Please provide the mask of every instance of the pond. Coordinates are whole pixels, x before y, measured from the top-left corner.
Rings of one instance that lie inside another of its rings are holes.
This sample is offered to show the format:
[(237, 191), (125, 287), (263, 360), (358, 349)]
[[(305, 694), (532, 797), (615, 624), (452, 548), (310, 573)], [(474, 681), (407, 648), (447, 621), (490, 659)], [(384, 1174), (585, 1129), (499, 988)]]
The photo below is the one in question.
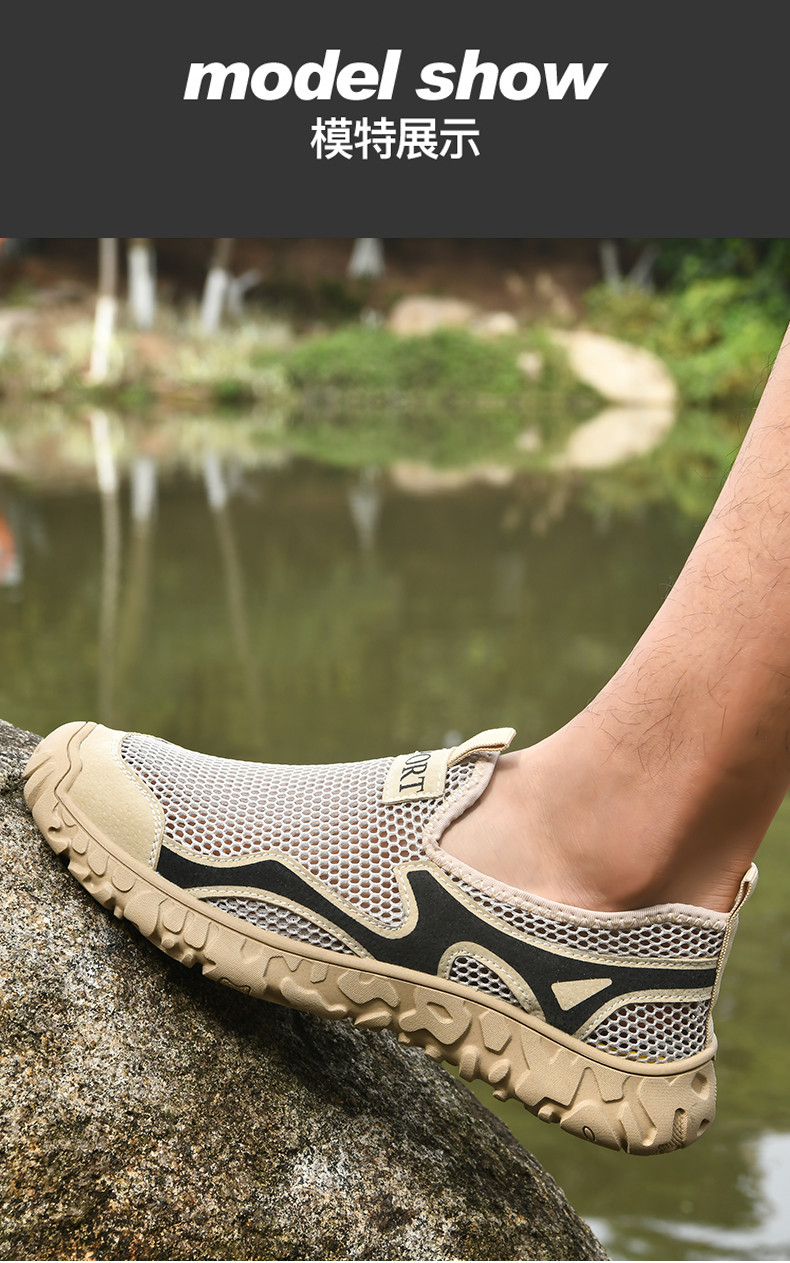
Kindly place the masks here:
[[(537, 740), (573, 716), (620, 663), (664, 597), (701, 526), (666, 508), (615, 516), (580, 508), (568, 483), (478, 477), (432, 480), (419, 468), (344, 470), (292, 459), (280, 450), (237, 459), (208, 445), (190, 461), (165, 464), (154, 444), (128, 450), (119, 466), (94, 423), (102, 494), (92, 465), (75, 460), (67, 477), (42, 460), (0, 481), (0, 716), (40, 734), (67, 720), (84, 718), (154, 733), (191, 748), (236, 757), (293, 763), (359, 759), (448, 744), (490, 726), (514, 725), (520, 746)], [(631, 1158), (579, 1142), (478, 1085), (474, 1089), (552, 1173), (615, 1259), (790, 1258), (790, 1104), (786, 1051), (790, 1037), (785, 978), (790, 959), (790, 805), (784, 804), (760, 853), (761, 882), (742, 923), (717, 1010), (720, 1109), (714, 1128), (690, 1150), (650, 1159)]]

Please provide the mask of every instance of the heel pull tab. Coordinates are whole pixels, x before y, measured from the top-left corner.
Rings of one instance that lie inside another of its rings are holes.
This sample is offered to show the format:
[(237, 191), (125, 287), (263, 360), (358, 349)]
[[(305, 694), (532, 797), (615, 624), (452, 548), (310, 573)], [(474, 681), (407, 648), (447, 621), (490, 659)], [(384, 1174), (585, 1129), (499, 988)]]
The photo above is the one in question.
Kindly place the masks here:
[(734, 902), (728, 914), (727, 924), (718, 964), (711, 1000), (711, 1004), (708, 1016), (708, 1039), (712, 1039), (712, 1017), (713, 1009), (718, 999), (723, 974), (731, 949), (733, 940), (738, 927), (740, 910), (751, 896), (755, 888), (758, 877), (758, 871), (756, 865), (752, 863), (743, 878)]
[(500, 752), (508, 748), (517, 733), (513, 727), (503, 727), (485, 730), (452, 749), (447, 766), (451, 766), (473, 753), (486, 751)]
[(734, 903), (728, 915), (732, 917), (739, 911), (752, 895), (756, 886), (758, 878), (758, 870), (755, 864), (752, 863), (744, 876), (742, 880)]

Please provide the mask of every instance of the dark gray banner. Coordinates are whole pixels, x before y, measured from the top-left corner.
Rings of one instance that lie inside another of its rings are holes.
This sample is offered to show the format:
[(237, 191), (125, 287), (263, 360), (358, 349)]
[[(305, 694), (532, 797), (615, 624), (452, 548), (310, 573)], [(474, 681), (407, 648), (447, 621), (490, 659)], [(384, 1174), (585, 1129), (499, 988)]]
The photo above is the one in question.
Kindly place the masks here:
[(0, 51), (0, 106), (2, 110), (2, 218), (7, 229), (26, 235), (101, 230), (210, 235), (222, 229), (241, 235), (439, 235), (443, 236), (773, 234), (785, 224), (788, 181), (783, 155), (785, 59), (775, 21), (775, 8), (759, 1), (728, 20), (721, 8), (670, 2), (658, 7), (625, 3), (467, 4), (405, 0), (397, 5), (298, 1), (288, 5), (140, 0), (133, 10), (32, 4), (4, 13)]

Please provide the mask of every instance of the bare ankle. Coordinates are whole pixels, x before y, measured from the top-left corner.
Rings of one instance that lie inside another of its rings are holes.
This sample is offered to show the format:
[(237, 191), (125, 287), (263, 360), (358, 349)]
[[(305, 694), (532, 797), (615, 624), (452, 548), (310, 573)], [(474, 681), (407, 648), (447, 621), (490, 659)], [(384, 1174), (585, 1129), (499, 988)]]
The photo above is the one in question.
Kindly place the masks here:
[(441, 843), (448, 853), (497, 880), (554, 901), (599, 911), (619, 911), (668, 903), (686, 903), (727, 912), (760, 838), (761, 821), (745, 819), (734, 829), (729, 801), (736, 787), (727, 783), (719, 805), (713, 775), (709, 787), (694, 769), (673, 779), (648, 775), (626, 748), (612, 749), (598, 739), (589, 716), (582, 716), (534, 747), (502, 756), (497, 772), (479, 803), (448, 830)]

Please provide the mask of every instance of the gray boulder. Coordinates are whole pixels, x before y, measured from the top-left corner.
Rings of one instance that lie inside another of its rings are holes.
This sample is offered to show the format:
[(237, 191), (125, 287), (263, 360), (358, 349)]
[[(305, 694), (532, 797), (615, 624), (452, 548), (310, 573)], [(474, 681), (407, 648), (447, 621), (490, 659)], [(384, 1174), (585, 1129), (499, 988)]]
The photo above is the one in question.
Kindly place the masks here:
[(417, 1050), (406, 1050), (393, 1039), (242, 997), (173, 962), (87, 896), (41, 839), (21, 796), (22, 769), (38, 738), (0, 722), (0, 1068), (1, 1258), (228, 1259), (605, 1259), (605, 1252), (550, 1177), (466, 1088)]

